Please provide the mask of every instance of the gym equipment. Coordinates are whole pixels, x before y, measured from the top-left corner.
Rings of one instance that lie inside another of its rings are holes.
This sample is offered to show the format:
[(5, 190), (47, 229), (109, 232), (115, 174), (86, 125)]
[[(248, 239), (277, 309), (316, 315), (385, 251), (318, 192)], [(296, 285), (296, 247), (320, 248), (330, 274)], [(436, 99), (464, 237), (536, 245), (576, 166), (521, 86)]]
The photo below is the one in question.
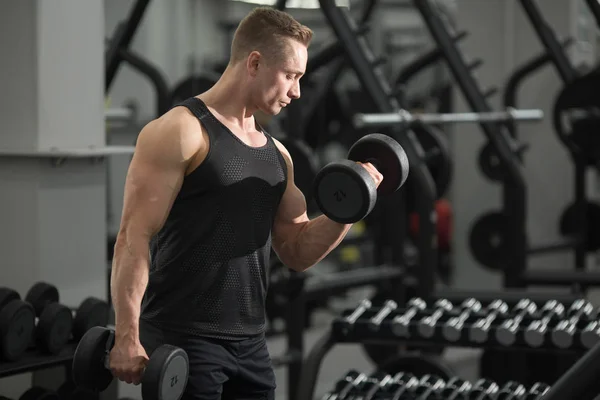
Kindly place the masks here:
[(393, 311), (398, 307), (396, 302), (392, 300), (387, 300), (382, 308), (370, 319), (369, 324), (369, 328), (373, 330), (378, 330), (381, 324), (386, 317)]
[(407, 305), (408, 307), (405, 312), (401, 315), (395, 316), (392, 322), (391, 329), (392, 333), (399, 337), (403, 337), (408, 338), (410, 334), (409, 327), (413, 319), (419, 312), (423, 312), (426, 308), (426, 303), (420, 298), (413, 298), (408, 301)]
[(492, 323), (499, 317), (504, 316), (508, 313), (509, 309), (508, 305), (503, 300), (494, 300), (487, 308), (487, 316), (476, 321), (469, 329), (469, 340), (475, 343), (481, 344), (487, 342), (489, 339)]
[(422, 318), (417, 327), (420, 336), (427, 338), (432, 338), (435, 333), (436, 327), (438, 324), (439, 319), (443, 317), (445, 313), (450, 313), (453, 309), (452, 303), (444, 299), (440, 299), (435, 302), (434, 307), (435, 311), (430, 315)]
[(479, 312), (482, 308), (481, 302), (473, 298), (468, 298), (460, 305), (461, 313), (456, 317), (452, 317), (443, 325), (442, 332), (443, 337), (450, 341), (458, 341), (460, 338), (465, 324), (468, 318), (475, 312)]
[(510, 255), (506, 250), (506, 246), (505, 235), (507, 231), (506, 226), (506, 217), (499, 212), (488, 212), (479, 217), (476, 222), (472, 225), (469, 235), (469, 246), (476, 261), (480, 264), (496, 271), (503, 271), (510, 260)]
[(0, 359), (8, 361), (13, 361), (17, 360), (24, 354), (28, 347), (35, 328), (35, 312), (32, 306), (28, 303), (21, 300), (19, 293), (9, 288), (0, 288)]
[(541, 319), (533, 321), (530, 324), (525, 330), (524, 335), (524, 339), (526, 343), (533, 347), (540, 347), (544, 343), (547, 332), (549, 328), (549, 324), (556, 319), (562, 317), (565, 310), (564, 306), (555, 300), (550, 300), (545, 304), (540, 312)]
[(596, 320), (596, 321), (589, 322), (581, 332), (580, 337), (580, 342), (586, 349), (590, 349), (596, 345), (600, 340), (600, 321)]
[(406, 110), (402, 110), (396, 113), (364, 114), (356, 114), (353, 119), (354, 125), (359, 129), (365, 128), (384, 127), (394, 124), (411, 124), (415, 122), (419, 122), (426, 125), (433, 124), (468, 123), (499, 122), (519, 121), (524, 122), (542, 120), (544, 116), (543, 111), (538, 109), (524, 110), (507, 109), (506, 111), (473, 112), (457, 113), (412, 113)]
[[(56, 391), (58, 395), (61, 400), (99, 400), (99, 394), (91, 392), (82, 388), (78, 387), (69, 379), (61, 385)], [(123, 400), (122, 398), (118, 400)]]
[(425, 162), (435, 183), (437, 196), (438, 199), (445, 195), (450, 185), (452, 177), (452, 161), (450, 151), (450, 146), (444, 133), (435, 126), (429, 126), (419, 123), (415, 123), (411, 128), (416, 134), (418, 140), (425, 152)]
[[(349, 151), (347, 160), (329, 163), (318, 172), (315, 179), (313, 192), (319, 209), (332, 220), (341, 223), (352, 223), (362, 220), (371, 212), (375, 205), (379, 194), (386, 195), (393, 193), (403, 185), (408, 177), (409, 169), (408, 158), (400, 144), (390, 137), (382, 134), (369, 134), (358, 140)], [(356, 162), (371, 162), (384, 177), (379, 187), (375, 188), (375, 183), (365, 168)]]
[(351, 329), (356, 322), (367, 310), (371, 308), (372, 304), (370, 300), (366, 299), (363, 299), (354, 311), (348, 316), (344, 318), (344, 325), (343, 330), (346, 334)]
[(560, 220), (560, 233), (565, 236), (570, 237), (575, 236), (581, 232), (580, 225), (578, 221), (579, 216), (578, 214), (580, 209), (584, 207), (587, 216), (586, 229), (583, 234), (584, 236), (585, 250), (589, 252), (594, 252), (600, 249), (600, 204), (588, 200), (581, 205), (571, 204), (563, 211)]
[(514, 315), (502, 322), (502, 324), (496, 329), (495, 336), (496, 340), (503, 346), (510, 346), (514, 344), (516, 340), (517, 333), (524, 318), (527, 316), (533, 315), (537, 310), (537, 305), (529, 299), (523, 299), (515, 306)]
[(67, 307), (59, 303), (59, 294), (57, 288), (45, 282), (38, 282), (32, 286), (25, 296), (25, 301), (31, 304), (36, 313), (37, 321), (34, 334), (32, 340), (36, 347), (42, 351), (51, 354), (58, 354), (62, 348), (66, 345), (71, 337), (73, 326), (73, 315), (71, 310)]
[(452, 377), (445, 385), (440, 394), (440, 397), (447, 400), (462, 400), (469, 397), (467, 397), (472, 388), (472, 384), (465, 380), (458, 377)]
[(450, 366), (438, 357), (433, 355), (420, 354), (410, 355), (412, 354), (398, 355), (396, 358), (381, 366), (377, 369), (378, 373), (392, 374), (392, 375), (403, 372), (408, 373), (418, 378), (423, 378), (429, 376), (439, 377), (446, 380), (451, 378), (455, 373)]
[(427, 399), (427, 398), (436, 397), (442, 391), (445, 384), (445, 380), (435, 376), (431, 375), (426, 375), (421, 378), (419, 382), (419, 386), (415, 387), (414, 393), (418, 398), (422, 398)]
[(89, 297), (83, 300), (75, 312), (73, 320), (73, 327), (72, 332), (74, 340), (79, 341), (85, 333), (95, 326), (105, 326), (108, 324), (109, 320), (110, 307), (107, 302), (93, 297)]
[(495, 400), (517, 400), (523, 398), (527, 391), (526, 387), (522, 384), (518, 382), (514, 381), (509, 381), (500, 388), (496, 395)]
[[(187, 384), (189, 369), (189, 361), (186, 352), (179, 348), (170, 345), (164, 344), (153, 351), (143, 373), (142, 380), (142, 397), (146, 400), (179, 400)], [(73, 381), (77, 386), (96, 393), (103, 391), (108, 387), (113, 380), (113, 376), (109, 366), (109, 355), (114, 343), (114, 330), (102, 327), (92, 327), (81, 339), (75, 351), (72, 367)]]
[(25, 391), (19, 398), (19, 400), (63, 400), (57, 393), (51, 390), (38, 386), (33, 386)]
[(558, 348), (570, 348), (573, 344), (575, 335), (578, 325), (582, 319), (587, 320), (592, 320), (597, 318), (597, 313), (592, 304), (584, 299), (577, 300), (579, 301), (574, 302), (567, 312), (569, 319), (558, 322), (552, 331), (551, 336), (552, 341)]
[(492, 398), (494, 398), (498, 391), (499, 387), (497, 383), (491, 380), (487, 379), (480, 379), (473, 385), (472, 389), (469, 394), (469, 399), (478, 400), (486, 400)]

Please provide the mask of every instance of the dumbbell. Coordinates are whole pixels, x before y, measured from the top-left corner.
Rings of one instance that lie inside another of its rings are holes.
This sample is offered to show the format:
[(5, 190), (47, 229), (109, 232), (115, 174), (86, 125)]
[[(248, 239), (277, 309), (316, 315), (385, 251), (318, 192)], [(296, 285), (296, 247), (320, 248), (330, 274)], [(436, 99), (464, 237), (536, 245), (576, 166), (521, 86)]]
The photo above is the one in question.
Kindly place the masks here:
[(61, 385), (56, 391), (59, 396), (60, 400), (99, 400), (99, 395), (90, 391), (80, 388), (75, 385), (71, 379), (69, 379)]
[(19, 400), (62, 400), (56, 392), (39, 386), (33, 386), (25, 391), (19, 398)]
[(503, 385), (496, 395), (495, 400), (520, 400), (527, 392), (526, 387), (520, 383), (515, 381), (510, 381)]
[(498, 384), (491, 380), (487, 379), (480, 379), (474, 384), (472, 389), (469, 393), (469, 400), (492, 400), (495, 398), (495, 394), (498, 392), (499, 388)]
[(479, 319), (473, 324), (469, 330), (469, 340), (476, 343), (486, 343), (489, 339), (489, 334), (491, 330), (491, 326), (497, 317), (506, 315), (508, 313), (509, 309), (508, 305), (503, 300), (495, 300), (490, 303), (486, 309), (487, 314), (486, 317)]
[(442, 329), (442, 334), (445, 339), (455, 342), (459, 340), (465, 323), (472, 313), (481, 311), (482, 306), (478, 299), (471, 298), (464, 300), (460, 307), (462, 311), (457, 317), (450, 318), (444, 325)]
[(363, 299), (351, 314), (347, 316), (343, 319), (342, 334), (346, 335), (350, 332), (354, 325), (361, 316), (372, 307), (371, 301), (367, 299)]
[(378, 311), (376, 315), (371, 318), (369, 322), (369, 328), (372, 330), (378, 330), (381, 324), (386, 317), (393, 311), (397, 308), (397, 303), (392, 300), (387, 300), (382, 308)]
[(594, 307), (589, 301), (583, 299), (575, 300), (567, 312), (569, 319), (558, 322), (551, 333), (552, 341), (557, 347), (565, 349), (572, 346), (579, 321), (583, 318), (592, 319), (596, 319), (596, 313)]
[(416, 297), (410, 299), (407, 304), (408, 307), (403, 314), (396, 316), (392, 321), (391, 331), (397, 336), (405, 337), (409, 337), (410, 335), (409, 327), (412, 320), (419, 312), (425, 310), (427, 306), (425, 301), (420, 298)]
[(596, 345), (600, 340), (600, 320), (596, 320), (588, 323), (586, 327), (581, 330), (580, 337), (580, 341), (583, 347), (587, 349), (590, 349)]
[(414, 390), (414, 396), (416, 400), (423, 400), (436, 398), (440, 394), (443, 389), (445, 385), (445, 381), (438, 376), (430, 375), (424, 375), (419, 381), (418, 386)]
[(434, 336), (436, 327), (440, 318), (446, 313), (452, 311), (453, 307), (452, 303), (446, 299), (440, 299), (435, 302), (434, 307), (434, 312), (429, 316), (422, 318), (418, 325), (418, 331), (420, 336), (426, 338), (430, 338)]
[[(365, 218), (372, 210), (376, 203), (378, 195), (385, 195), (393, 193), (405, 183), (409, 172), (409, 165), (407, 156), (403, 148), (393, 139), (386, 135), (375, 133), (364, 136), (360, 139), (350, 148), (347, 159), (330, 163), (324, 166), (317, 174), (314, 181), (313, 190), (315, 201), (320, 210), (329, 218), (339, 223), (355, 223)], [(357, 162), (370, 163), (385, 177), (377, 189), (375, 182), (365, 168)]]
[(533, 385), (530, 389), (525, 396), (518, 400), (536, 400), (543, 399), (543, 396), (550, 390), (550, 386), (544, 383), (538, 382)]
[[(104, 391), (113, 381), (113, 376), (109, 366), (109, 355), (114, 345), (115, 333), (112, 329), (97, 326), (89, 330), (80, 340), (73, 356), (72, 371), (73, 382), (79, 387), (96, 393)], [(179, 400), (182, 395), (187, 384), (189, 371), (189, 362), (187, 354), (183, 349), (170, 345), (164, 344), (153, 351), (142, 375), (142, 399), (147, 400)]]
[(562, 318), (565, 310), (564, 305), (555, 300), (550, 300), (546, 302), (541, 311), (541, 319), (533, 321), (530, 324), (525, 330), (524, 335), (525, 342), (532, 347), (538, 347), (542, 346), (551, 322), (557, 318)]
[(353, 396), (349, 395), (354, 399), (369, 400), (373, 399), (380, 391), (382, 391), (392, 382), (393, 378), (391, 375), (381, 372), (377, 372), (368, 378), (367, 381), (362, 384), (358, 391), (360, 392)]
[(495, 336), (499, 344), (506, 346), (510, 346), (514, 344), (516, 340), (518, 330), (522, 321), (526, 316), (534, 314), (537, 310), (537, 305), (532, 301), (528, 299), (521, 299), (515, 307), (516, 315), (502, 322), (502, 324), (497, 328)]
[(33, 308), (29, 303), (22, 301), (19, 293), (12, 289), (8, 288), (0, 288), (0, 358), (6, 361), (16, 361), (25, 353), (30, 343), (30, 339), (35, 329), (35, 312)]
[(452, 377), (446, 384), (439, 396), (446, 400), (469, 400), (469, 393), (472, 388), (472, 384), (468, 381), (458, 377)]
[(420, 380), (413, 375), (409, 373), (400, 372), (395, 375), (393, 379), (391, 384), (386, 388), (386, 393), (389, 395), (384, 398), (396, 399), (413, 398), (412, 394), (413, 394), (415, 389), (419, 386)]
[(59, 294), (58, 289), (54, 286), (44, 282), (38, 282), (31, 287), (25, 296), (25, 300), (33, 306), (36, 315), (37, 321), (34, 334), (31, 340), (32, 345), (43, 352), (51, 354), (58, 354), (67, 343), (71, 337), (73, 326), (73, 315), (71, 309), (59, 302)]
[(322, 400), (338, 400), (336, 399), (342, 400), (339, 397), (339, 393), (347, 387), (351, 388), (353, 383), (355, 379), (361, 375), (361, 373), (353, 369), (348, 371), (345, 376), (337, 381), (334, 386), (332, 391), (326, 394), (322, 398)]

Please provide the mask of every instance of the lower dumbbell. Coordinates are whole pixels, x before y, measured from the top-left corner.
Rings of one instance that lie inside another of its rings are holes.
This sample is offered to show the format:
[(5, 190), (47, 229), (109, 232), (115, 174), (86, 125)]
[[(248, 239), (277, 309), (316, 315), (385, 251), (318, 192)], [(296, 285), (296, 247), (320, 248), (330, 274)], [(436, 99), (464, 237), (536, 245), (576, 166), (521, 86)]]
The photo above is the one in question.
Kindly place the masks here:
[(452, 303), (446, 299), (440, 299), (435, 302), (434, 307), (434, 312), (429, 316), (422, 318), (418, 325), (418, 331), (420, 336), (425, 338), (429, 338), (433, 337), (435, 333), (435, 329), (438, 324), (439, 319), (446, 313), (452, 311), (453, 307)]
[(469, 298), (462, 303), (460, 307), (462, 310), (459, 316), (451, 318), (445, 323), (442, 329), (442, 335), (446, 340), (455, 342), (460, 339), (464, 326), (470, 315), (474, 312), (479, 312), (482, 307), (481, 303), (477, 300), (473, 298)]
[(497, 317), (505, 315), (508, 313), (509, 309), (508, 305), (502, 300), (495, 300), (486, 307), (487, 316), (476, 321), (469, 330), (469, 340), (476, 343), (484, 343), (488, 341), (492, 323), (496, 320)]
[(469, 400), (469, 393), (472, 388), (472, 384), (468, 381), (465, 380), (458, 377), (453, 377), (447, 382), (445, 386), (440, 393), (440, 397), (446, 400)]
[(596, 318), (595, 310), (592, 304), (586, 300), (582, 299), (577, 299), (569, 309), (567, 315), (570, 319), (561, 321), (555, 326), (552, 332), (552, 341), (557, 347), (565, 349), (572, 346), (579, 321), (584, 317), (591, 319)]
[(521, 323), (526, 316), (534, 314), (537, 310), (537, 305), (529, 299), (523, 299), (519, 301), (515, 307), (516, 315), (502, 322), (496, 331), (496, 340), (501, 344), (505, 346), (511, 346), (516, 342), (517, 333)]
[(505, 384), (502, 387), (498, 392), (494, 400), (519, 400), (525, 395), (527, 391), (525, 386), (515, 381), (510, 381)]
[(392, 300), (387, 300), (382, 308), (378, 311), (376, 315), (371, 318), (369, 322), (369, 328), (372, 330), (377, 330), (380, 326), (384, 319), (393, 311), (397, 308), (397, 303)]
[(414, 390), (414, 396), (417, 400), (421, 400), (430, 399), (435, 397), (440, 394), (444, 387), (445, 381), (439, 377), (431, 375), (424, 375), (419, 381), (418, 386)]
[(415, 390), (419, 386), (420, 380), (413, 375), (408, 373), (401, 373), (396, 374), (392, 380), (392, 383), (388, 386), (386, 391), (388, 395), (386, 398), (397, 399), (402, 399), (412, 395)]
[(409, 330), (409, 326), (413, 318), (421, 311), (425, 310), (427, 306), (424, 300), (420, 298), (411, 298), (408, 302), (406, 311), (401, 315), (396, 316), (392, 321), (391, 331), (397, 336), (404, 337), (409, 337), (410, 333)]
[(25, 353), (28, 347), (35, 328), (35, 311), (31, 305), (21, 300), (19, 293), (14, 290), (7, 288), (0, 288), (0, 358), (6, 361), (16, 361)]
[(587, 349), (590, 349), (596, 345), (600, 340), (600, 323), (599, 319), (594, 321), (590, 322), (581, 331), (580, 337), (580, 341), (583, 347)]
[[(189, 362), (187, 354), (183, 349), (170, 345), (164, 344), (153, 351), (142, 375), (142, 399), (147, 400), (179, 400), (182, 395), (187, 384), (189, 371)], [(75, 351), (72, 364), (73, 382), (79, 387), (95, 392), (105, 391), (113, 380), (113, 376), (109, 366), (109, 356), (114, 344), (115, 334), (113, 330), (101, 327), (94, 327), (85, 334), (80, 341)]]
[(474, 384), (472, 389), (469, 394), (469, 400), (492, 400), (499, 389), (499, 387), (494, 381), (487, 379), (480, 379)]
[(345, 376), (336, 382), (334, 386), (332, 391), (324, 395), (321, 400), (334, 400), (339, 399), (339, 393), (345, 390), (346, 386), (350, 388), (346, 391), (350, 390), (352, 386), (355, 379), (361, 375), (361, 373), (355, 370), (349, 370)]
[(550, 323), (557, 318), (562, 318), (565, 310), (564, 305), (555, 300), (550, 300), (542, 307), (541, 314), (542, 319), (533, 321), (530, 324), (525, 330), (524, 335), (524, 339), (527, 344), (533, 347), (540, 347), (544, 342)]
[[(400, 188), (407, 179), (409, 171), (409, 165), (407, 156), (403, 148), (393, 139), (389, 136), (381, 134), (369, 134), (358, 140), (349, 150), (348, 159), (330, 163), (324, 166), (316, 175), (313, 188), (314, 198), (319, 208), (328, 218), (340, 223), (354, 223), (363, 219), (371, 212), (375, 205), (379, 194), (391, 194)], [(356, 162), (370, 163), (384, 176), (379, 188), (366, 169)]]
[(363, 299), (352, 313), (344, 318), (344, 324), (342, 328), (343, 334), (348, 334), (354, 325), (357, 321), (364, 313), (370, 309), (372, 305), (371, 301), (367, 299)]
[(368, 378), (366, 382), (362, 386), (359, 390), (361, 393), (354, 396), (350, 395), (353, 399), (369, 400), (373, 399), (379, 392), (384, 391), (386, 386), (387, 386), (391, 383), (393, 378), (391, 375), (380, 372), (375, 374)]
[(542, 399), (545, 394), (550, 390), (550, 386), (544, 383), (538, 382), (533, 385), (522, 399), (523, 400), (538, 400)]

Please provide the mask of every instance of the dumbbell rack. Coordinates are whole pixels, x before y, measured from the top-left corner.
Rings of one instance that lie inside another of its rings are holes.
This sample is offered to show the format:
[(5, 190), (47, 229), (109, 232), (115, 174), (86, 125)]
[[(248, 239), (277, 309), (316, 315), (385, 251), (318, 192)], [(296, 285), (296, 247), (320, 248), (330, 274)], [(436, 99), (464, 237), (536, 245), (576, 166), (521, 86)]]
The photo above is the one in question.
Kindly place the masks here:
[(72, 341), (65, 346), (58, 354), (53, 355), (43, 354), (39, 350), (34, 348), (30, 349), (19, 359), (15, 361), (0, 361), (0, 378), (17, 375), (23, 373), (52, 368), (58, 366), (64, 366), (67, 372), (67, 376), (70, 376), (71, 366), (73, 358), (78, 342)]
[[(430, 316), (436, 311), (429, 307), (416, 313), (408, 325), (408, 334), (400, 337), (392, 333), (392, 322), (396, 316), (404, 315), (406, 308), (398, 308), (386, 316), (377, 327), (371, 324), (372, 317), (380, 311), (382, 307), (373, 307), (365, 310), (354, 323), (348, 323), (347, 317), (358, 309), (345, 310), (342, 315), (334, 320), (330, 330), (318, 341), (310, 352), (304, 364), (297, 397), (298, 400), (314, 399), (315, 386), (322, 361), (331, 349), (337, 344), (363, 344), (367, 343), (395, 345), (414, 345), (418, 344), (490, 349), (495, 348), (509, 351), (536, 350), (544, 352), (561, 352), (583, 355), (553, 386), (545, 399), (563, 399), (585, 400), (588, 392), (600, 393), (595, 372), (600, 364), (600, 342), (588, 349), (578, 342), (582, 328), (594, 320), (588, 320), (582, 317), (573, 336), (573, 343), (570, 347), (561, 348), (550, 342), (546, 332), (544, 343), (535, 348), (527, 344), (523, 338), (523, 332), (531, 321), (540, 319), (539, 315), (525, 316), (517, 328), (514, 343), (508, 347), (502, 345), (493, 339), (496, 330), (505, 320), (515, 316), (510, 313), (493, 321), (488, 332), (491, 339), (481, 343), (470, 341), (466, 334), (476, 321), (485, 316), (485, 313), (475, 312), (465, 320), (460, 339), (453, 341), (448, 340), (440, 334), (441, 328), (451, 317), (458, 315), (460, 311), (443, 314), (433, 327), (434, 333), (432, 337), (424, 338), (418, 334), (417, 325), (424, 317)], [(539, 301), (543, 296), (530, 298), (540, 310), (546, 301)], [(548, 323), (548, 333), (557, 325), (557, 320)], [(515, 306), (514, 302), (507, 301), (510, 310)], [(562, 301), (566, 310), (572, 305)], [(482, 300), (483, 310), (488, 304)]]

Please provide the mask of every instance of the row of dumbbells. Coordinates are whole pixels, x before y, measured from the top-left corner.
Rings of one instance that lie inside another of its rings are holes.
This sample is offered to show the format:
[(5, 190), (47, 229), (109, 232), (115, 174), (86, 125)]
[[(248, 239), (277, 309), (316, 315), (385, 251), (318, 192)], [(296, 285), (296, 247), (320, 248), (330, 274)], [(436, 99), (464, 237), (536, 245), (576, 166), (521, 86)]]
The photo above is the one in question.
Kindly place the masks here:
[(528, 299), (521, 299), (512, 309), (503, 300), (494, 300), (485, 307), (476, 299), (470, 297), (458, 305), (453, 305), (448, 299), (438, 299), (430, 310), (425, 301), (419, 298), (412, 298), (404, 309), (400, 309), (392, 299), (387, 301), (373, 313), (372, 304), (369, 300), (363, 300), (355, 310), (336, 324), (336, 328), (345, 336), (360, 328), (361, 335), (370, 334), (376, 335), (384, 329), (389, 330), (396, 337), (446, 341), (455, 343), (460, 341), (479, 345), (495, 342), (505, 346), (513, 346), (517, 343), (535, 348), (548, 345), (563, 349), (573, 348), (576, 344), (588, 349), (594, 346), (600, 339), (600, 323), (595, 307), (585, 299), (576, 300), (568, 307), (555, 300), (550, 300), (540, 306)]
[[(35, 386), (28, 389), (20, 396), (18, 400), (99, 400), (100, 397), (98, 393), (87, 392), (75, 387), (71, 382), (66, 382), (56, 390), (52, 390), (39, 386)], [(0, 395), (0, 400), (14, 400), (10, 398)], [(133, 400), (126, 398), (121, 398), (118, 400)]]
[(35, 348), (44, 354), (58, 354), (71, 339), (78, 341), (92, 326), (105, 326), (108, 322), (110, 309), (108, 303), (102, 300), (92, 297), (85, 299), (77, 309), (70, 308), (60, 303), (59, 292), (55, 286), (44, 282), (38, 282), (31, 287), (23, 300), (18, 292), (10, 288), (0, 287), (0, 360), (7, 361), (15, 361), (20, 359), (28, 349)]
[(393, 376), (381, 373), (377, 373), (370, 376), (352, 369), (334, 385), (333, 389), (320, 400), (348, 400), (352, 399), (371, 400), (498, 400), (534, 400), (541, 399), (550, 388), (547, 384), (537, 383), (528, 388), (518, 382), (512, 381), (502, 385), (488, 379), (481, 379), (474, 383), (455, 377), (447, 381), (441, 378), (431, 375), (425, 375), (419, 378), (410, 373), (400, 372)]

